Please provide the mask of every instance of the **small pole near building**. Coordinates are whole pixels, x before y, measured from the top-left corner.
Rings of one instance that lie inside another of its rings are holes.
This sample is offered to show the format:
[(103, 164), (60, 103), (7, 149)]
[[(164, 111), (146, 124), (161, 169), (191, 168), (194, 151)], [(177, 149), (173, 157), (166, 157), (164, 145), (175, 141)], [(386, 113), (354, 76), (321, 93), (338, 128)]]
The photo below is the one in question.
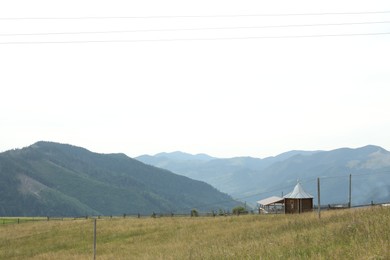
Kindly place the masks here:
[(351, 189), (352, 180), (352, 176), (350, 173), (349, 178), (349, 202), (348, 205), (350, 209), (351, 207), (351, 193), (352, 187)]
[(317, 178), (317, 184), (318, 200), (318, 216), (320, 220), (321, 217), (321, 211), (320, 196), (320, 178)]
[(94, 222), (94, 233), (93, 248), (93, 259), (95, 260), (96, 258), (96, 224), (97, 220), (95, 217)]

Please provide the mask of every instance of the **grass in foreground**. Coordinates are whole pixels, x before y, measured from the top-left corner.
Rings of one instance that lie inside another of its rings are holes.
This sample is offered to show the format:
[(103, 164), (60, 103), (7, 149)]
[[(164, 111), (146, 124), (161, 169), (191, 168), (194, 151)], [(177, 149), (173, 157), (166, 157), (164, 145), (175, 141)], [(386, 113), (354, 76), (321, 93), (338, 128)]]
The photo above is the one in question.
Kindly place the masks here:
[[(106, 219), (97, 221), (97, 259), (286, 259), (390, 259), (390, 207), (324, 212), (320, 221), (315, 213), (296, 215), (256, 215), (233, 217), (166, 218), (122, 219)], [(75, 220), (73, 221), (42, 221), (0, 226), (0, 259), (91, 259), (93, 255), (93, 220)]]

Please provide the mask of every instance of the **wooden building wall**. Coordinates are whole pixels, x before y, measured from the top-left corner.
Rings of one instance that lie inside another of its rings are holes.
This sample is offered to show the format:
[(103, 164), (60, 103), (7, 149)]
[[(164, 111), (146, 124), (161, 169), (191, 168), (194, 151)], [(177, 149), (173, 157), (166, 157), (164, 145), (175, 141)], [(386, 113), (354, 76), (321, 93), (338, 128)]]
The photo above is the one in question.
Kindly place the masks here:
[(296, 199), (286, 198), (285, 201), (285, 213), (299, 213), (308, 212), (312, 211), (313, 207), (313, 200), (312, 198), (302, 199)]

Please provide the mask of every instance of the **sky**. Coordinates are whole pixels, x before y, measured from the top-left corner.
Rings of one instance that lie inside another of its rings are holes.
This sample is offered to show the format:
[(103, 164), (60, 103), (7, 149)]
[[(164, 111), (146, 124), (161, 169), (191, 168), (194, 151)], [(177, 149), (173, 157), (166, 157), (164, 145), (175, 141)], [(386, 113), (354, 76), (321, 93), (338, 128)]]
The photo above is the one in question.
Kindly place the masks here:
[(55, 1), (27, 1), (0, 1), (0, 151), (28, 146), (41, 140), (72, 144), (100, 153), (124, 153), (131, 157), (162, 152), (182, 151), (195, 154), (204, 153), (217, 157), (249, 156), (263, 158), (291, 150), (328, 150), (344, 147), (356, 148), (374, 143), (390, 151), (390, 1), (384, 1), (162, 1)]

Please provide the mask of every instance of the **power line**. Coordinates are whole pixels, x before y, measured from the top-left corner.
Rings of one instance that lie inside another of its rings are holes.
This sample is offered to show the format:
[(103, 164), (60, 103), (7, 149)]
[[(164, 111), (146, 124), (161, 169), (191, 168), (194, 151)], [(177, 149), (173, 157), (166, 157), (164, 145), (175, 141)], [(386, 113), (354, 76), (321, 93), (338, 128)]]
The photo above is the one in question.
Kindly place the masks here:
[(129, 30), (107, 31), (94, 31), (72, 32), (57, 32), (35, 33), (20, 33), (4, 34), (0, 34), (0, 36), (36, 36), (59, 35), (69, 35), (92, 34), (104, 34), (127, 33), (150, 32), (163, 32), (186, 31), (191, 31), (214, 30), (230, 30), (253, 29), (281, 28), (298, 27), (307, 27), (330, 26), (338, 26), (355, 25), (378, 24), (390, 23), (390, 21), (373, 21), (369, 22), (350, 22), (340, 23), (306, 24), (277, 25), (253, 26), (227, 27), (214, 27), (192, 28), (184, 28), (162, 29), (149, 29)]
[[(281, 191), (282, 190), (289, 189), (295, 186), (297, 184), (288, 184), (290, 185), (280, 186), (282, 185), (275, 186), (265, 191), (253, 193), (252, 194), (233, 198), (233, 200), (240, 202), (242, 202), (242, 200), (256, 196), (258, 196), (273, 192)], [(185, 207), (175, 210), (176, 212), (182, 210), (188, 210), (194, 208), (208, 207), (211, 206), (231, 202), (231, 200), (225, 200), (221, 201), (213, 202), (211, 203), (199, 204), (195, 206), (191, 207)], [(317, 179), (307, 179), (305, 180), (300, 180), (301, 183), (305, 183), (310, 182), (315, 180)]]
[[(242, 200), (252, 197), (261, 195), (266, 194), (272, 192), (283, 190), (295, 186), (295, 184), (291, 184), (293, 185), (282, 186), (278, 186), (278, 188), (273, 188), (267, 191), (265, 191), (258, 193), (237, 198), (232, 198), (234, 200), (242, 203)], [(180, 208), (175, 210), (175, 212), (186, 210), (189, 210), (195, 208), (209, 207), (215, 205), (227, 203), (229, 203), (233, 201), (230, 199), (231, 200), (226, 200), (209, 203), (200, 204), (190, 207), (186, 207)]]
[(164, 42), (187, 41), (211, 41), (234, 40), (252, 40), (269, 39), (306, 38), (311, 38), (334, 37), (341, 37), (364, 36), (374, 36), (389, 35), (390, 32), (380, 32), (376, 33), (364, 33), (342, 34), (334, 34), (312, 35), (297, 35), (271, 36), (263, 36), (241, 37), (232, 37), (210, 38), (184, 38), (162, 39), (147, 39), (125, 40), (91, 40), (69, 41), (33, 41), (29, 42), (27, 41), (5, 42), (0, 42), (1, 45), (34, 44), (75, 44), (98, 43), (127, 43), (150, 42)]
[(0, 18), (0, 20), (83, 20), (108, 19), (161, 19), (184, 18), (224, 18), (247, 17), (260, 17), (295, 16), (315, 16), (338, 15), (360, 15), (379, 14), (383, 14), (390, 13), (390, 11), (361, 11), (359, 12), (334, 12), (312, 13), (285, 13), (263, 14), (242, 14), (220, 15), (170, 15), (165, 16), (161, 15), (151, 16), (108, 16), (74, 17), (6, 17)]
[(291, 185), (283, 186), (278, 186), (266, 191), (265, 191), (259, 193), (255, 193), (250, 195), (242, 196), (244, 197), (234, 198), (234, 199), (239, 201), (245, 199), (265, 194), (282, 190), (284, 190), (288, 188), (294, 187), (297, 184), (289, 184)]
[[(352, 177), (364, 176), (368, 176), (382, 174), (390, 174), (390, 170), (382, 170), (384, 171), (380, 171), (368, 172), (352, 174)], [(349, 177), (349, 173), (348, 175), (343, 175), (325, 176), (319, 176), (320, 179), (334, 179), (343, 178), (347, 178)]]
[[(233, 198), (233, 200), (240, 201), (242, 202), (242, 200), (256, 196), (258, 196), (287, 189), (292, 187), (296, 185), (297, 184), (289, 184), (291, 185), (280, 186), (282, 185), (275, 186), (265, 191), (252, 193), (253, 194)], [(191, 207), (186, 207), (180, 208), (175, 210), (175, 212), (186, 210), (191, 210), (189, 209), (196, 208), (207, 207), (220, 204), (231, 202), (231, 200), (225, 200), (221, 201), (213, 202), (211, 203), (199, 204), (195, 206)], [(352, 174), (352, 177), (357, 176), (367, 176), (379, 174), (390, 174), (390, 170), (382, 170), (384, 171), (370, 172), (360, 173), (356, 174)], [(337, 178), (335, 179), (347, 178), (349, 177), (349, 173), (348, 175), (328, 176), (318, 177), (322, 180), (323, 179), (330, 179)], [(307, 183), (314, 182), (318, 179), (316, 178), (309, 178), (311, 179), (307, 179), (299, 180), (300, 183)], [(327, 189), (324, 190), (329, 190), (329, 188)]]
[[(241, 200), (269, 193), (287, 189), (292, 187), (296, 185), (297, 184), (292, 184), (290, 185), (283, 186), (279, 185), (274, 187), (268, 190), (262, 192), (258, 192), (248, 195), (242, 196), (235, 198), (234, 199), (234, 200), (241, 201)], [(352, 174), (352, 177), (377, 175), (378, 174), (390, 174), (390, 170), (382, 170), (384, 171), (370, 172)], [(334, 179), (349, 178), (349, 173), (348, 175), (328, 176), (319, 177), (321, 180), (326, 179)], [(311, 179), (307, 179), (299, 180), (300, 183), (308, 183), (313, 182), (317, 180), (317, 178), (309, 178)]]
[(352, 174), (352, 177), (357, 176), (364, 176), (371, 175), (386, 174), (390, 174), (390, 170), (386, 170), (388, 171), (381, 171), (369, 173), (364, 173)]

